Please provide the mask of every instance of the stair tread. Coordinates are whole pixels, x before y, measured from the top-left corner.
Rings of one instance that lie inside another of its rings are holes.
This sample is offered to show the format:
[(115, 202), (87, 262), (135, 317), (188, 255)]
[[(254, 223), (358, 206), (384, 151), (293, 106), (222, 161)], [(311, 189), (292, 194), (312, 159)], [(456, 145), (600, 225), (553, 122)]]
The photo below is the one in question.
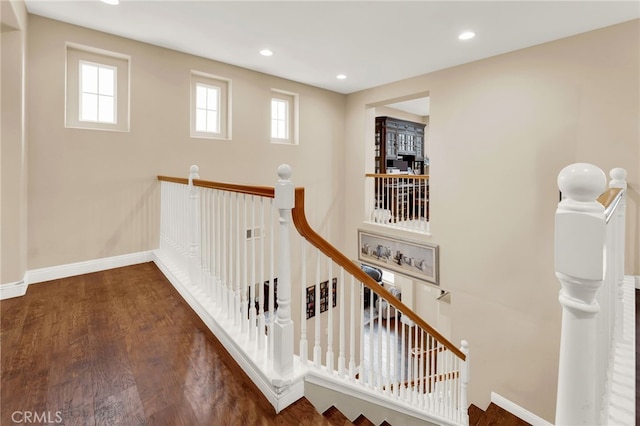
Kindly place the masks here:
[(530, 424), (505, 410), (493, 403), (490, 403), (489, 407), (487, 408), (482, 416), (476, 424), (476, 426), (531, 426)]
[(334, 406), (329, 407), (322, 415), (328, 420), (331, 425), (336, 426), (346, 426), (353, 425), (345, 415), (338, 409)]
[(362, 414), (356, 418), (353, 422), (354, 425), (361, 426), (375, 426), (375, 424), (373, 423), (367, 418)]
[(484, 410), (473, 404), (471, 404), (468, 409), (469, 421), (469, 426), (475, 426), (480, 420), (485, 413)]

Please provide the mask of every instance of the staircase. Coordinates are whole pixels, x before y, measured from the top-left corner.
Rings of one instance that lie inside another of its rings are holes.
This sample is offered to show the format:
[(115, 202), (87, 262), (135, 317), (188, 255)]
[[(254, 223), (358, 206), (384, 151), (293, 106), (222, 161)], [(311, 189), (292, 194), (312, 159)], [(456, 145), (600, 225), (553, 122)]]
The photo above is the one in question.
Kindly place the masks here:
[(469, 415), (469, 426), (490, 426), (494, 425), (498, 426), (529, 426), (531, 425), (493, 403), (490, 403), (486, 410), (483, 410), (475, 405), (471, 404), (468, 411)]

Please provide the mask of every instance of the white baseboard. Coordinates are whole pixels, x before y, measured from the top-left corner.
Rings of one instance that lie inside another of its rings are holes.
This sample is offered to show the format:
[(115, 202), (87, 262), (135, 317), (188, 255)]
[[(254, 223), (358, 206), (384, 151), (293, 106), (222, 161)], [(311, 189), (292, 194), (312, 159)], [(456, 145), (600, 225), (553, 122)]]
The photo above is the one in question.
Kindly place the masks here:
[(534, 426), (552, 426), (552, 424), (509, 400), (494, 392), (491, 392), (491, 402), (514, 415), (527, 422)]
[(21, 280), (13, 283), (9, 283), (0, 285), (0, 300), (8, 299), (11, 298), (25, 296), (27, 288), (27, 283), (25, 278)]
[(90, 273), (148, 262), (152, 261), (152, 251), (141, 252), (86, 261), (31, 270), (27, 271), (27, 285), (58, 279)]

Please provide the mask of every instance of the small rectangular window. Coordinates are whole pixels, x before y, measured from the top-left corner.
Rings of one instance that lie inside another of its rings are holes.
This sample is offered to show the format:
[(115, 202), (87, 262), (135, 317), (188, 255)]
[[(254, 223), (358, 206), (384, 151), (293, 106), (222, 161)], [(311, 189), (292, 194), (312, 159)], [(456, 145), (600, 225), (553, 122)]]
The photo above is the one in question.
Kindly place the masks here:
[(199, 132), (220, 133), (220, 122), (219, 118), (220, 102), (220, 88), (201, 84), (196, 84), (196, 130)]
[(191, 137), (226, 139), (230, 139), (230, 116), (229, 112), (230, 106), (230, 87), (231, 81), (223, 78), (203, 73), (192, 71), (191, 80)]
[(115, 67), (82, 61), (80, 61), (80, 106), (79, 121), (106, 123), (116, 123), (116, 94), (117, 68)]
[(298, 94), (275, 89), (272, 89), (271, 100), (271, 139), (272, 143), (292, 144), (298, 144), (298, 126), (297, 122), (298, 112)]
[(104, 130), (110, 130), (129, 131), (129, 56), (93, 48), (67, 43), (65, 119), (65, 127)]
[(275, 139), (289, 139), (288, 134), (289, 121), (288, 114), (289, 104), (288, 100), (279, 99), (273, 98), (271, 107), (272, 125), (272, 130), (271, 137)]

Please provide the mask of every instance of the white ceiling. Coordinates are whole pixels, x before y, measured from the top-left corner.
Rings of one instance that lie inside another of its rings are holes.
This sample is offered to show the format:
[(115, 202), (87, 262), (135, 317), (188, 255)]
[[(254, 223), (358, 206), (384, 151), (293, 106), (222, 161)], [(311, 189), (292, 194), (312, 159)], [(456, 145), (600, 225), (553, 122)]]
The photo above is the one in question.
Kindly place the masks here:
[[(232, 64), (342, 93), (350, 93), (599, 28), (640, 17), (640, 3), (636, 1), (317, 1), (160, 1), (120, 0), (119, 6), (110, 6), (95, 0), (68, 1), (48, 0), (26, 0), (27, 9), (31, 13)], [(470, 29), (478, 35), (465, 43), (457, 39), (458, 33)], [(258, 52), (265, 47), (274, 51), (273, 57), (263, 57)], [(335, 78), (340, 72), (348, 76), (343, 81)]]

